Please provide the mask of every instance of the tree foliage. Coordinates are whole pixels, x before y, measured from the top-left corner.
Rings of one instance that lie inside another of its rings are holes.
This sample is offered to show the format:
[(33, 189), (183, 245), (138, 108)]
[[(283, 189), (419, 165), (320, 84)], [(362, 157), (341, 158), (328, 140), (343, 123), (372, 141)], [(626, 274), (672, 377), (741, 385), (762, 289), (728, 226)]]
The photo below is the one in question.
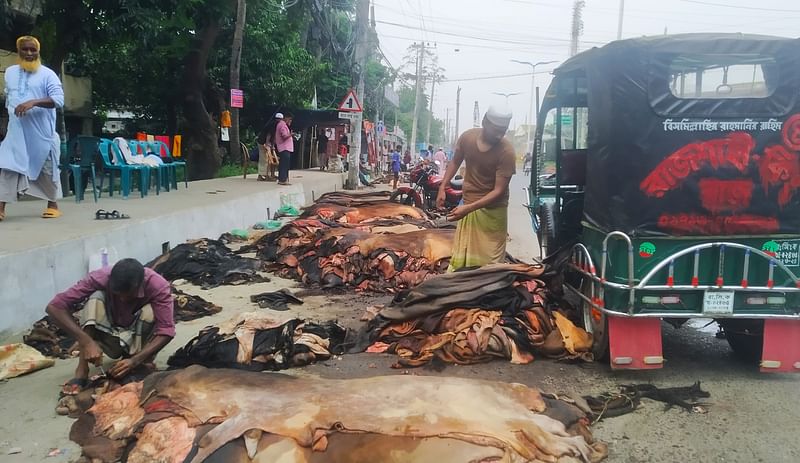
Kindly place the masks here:
[[(184, 149), (191, 163), (201, 164), (189, 174), (194, 178), (209, 178), (218, 170), (221, 160), (217, 129), (218, 117), (228, 102), (230, 54), (236, 7), (236, 0), (41, 0), (42, 9), (31, 32), (41, 36), (44, 62), (57, 70), (63, 62), (68, 73), (91, 77), (93, 82), (93, 104), (99, 116), (110, 110), (127, 110), (137, 115), (134, 129), (153, 133), (184, 134)], [(252, 135), (268, 119), (267, 108), (277, 105), (288, 107), (307, 107), (316, 91), (320, 109), (334, 109), (348, 89), (356, 87), (355, 38), (355, 0), (324, 2), (317, 0), (300, 0), (289, 8), (282, 8), (277, 0), (250, 0), (247, 4), (247, 19), (243, 42), (240, 85), (245, 93), (245, 108), (240, 112), (243, 141), (249, 142)], [(401, 89), (401, 108), (395, 109), (383, 99), (383, 87), (396, 81), (397, 72), (377, 60), (377, 39), (372, 31), (371, 36), (372, 56), (365, 68), (365, 115), (371, 119), (381, 118), (391, 125), (396, 117), (400, 126), (410, 135), (410, 113), (413, 109), (413, 89), (411, 93), (412, 108), (408, 107), (409, 88)], [(15, 23), (7, 8), (0, 10), (0, 16), (6, 29)], [(429, 116), (426, 103), (421, 111), (420, 127), (424, 127)], [(434, 120), (432, 138), (440, 138), (441, 122)]]

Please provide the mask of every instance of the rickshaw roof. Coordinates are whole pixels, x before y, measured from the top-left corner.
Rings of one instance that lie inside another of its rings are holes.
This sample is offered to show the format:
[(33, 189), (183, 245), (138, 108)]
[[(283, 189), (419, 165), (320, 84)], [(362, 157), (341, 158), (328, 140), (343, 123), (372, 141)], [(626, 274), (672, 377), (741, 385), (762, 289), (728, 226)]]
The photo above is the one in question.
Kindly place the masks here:
[[(784, 180), (800, 176), (800, 39), (761, 35), (704, 33), (646, 37), (617, 41), (581, 53), (558, 67), (542, 106), (544, 111), (568, 111), (558, 122), (570, 130), (573, 141), (583, 136), (586, 151), (583, 214), (584, 220), (600, 230), (620, 230), (639, 236), (672, 234), (695, 235), (739, 235), (800, 234), (800, 184)], [(734, 81), (733, 86), (762, 92), (727, 98), (704, 93), (702, 85), (727, 84), (728, 68), (747, 85)], [(681, 93), (686, 84), (692, 93)], [(571, 165), (563, 161), (562, 172)]]
[(623, 56), (633, 51), (646, 54), (667, 53), (694, 53), (700, 50), (706, 50), (718, 48), (723, 49), (732, 42), (751, 45), (754, 54), (765, 49), (800, 41), (799, 39), (755, 34), (729, 33), (689, 33), (670, 35), (650, 36), (614, 41), (600, 47), (595, 47), (580, 53), (569, 59), (553, 71), (556, 75), (565, 74), (592, 66), (605, 67), (609, 58)]

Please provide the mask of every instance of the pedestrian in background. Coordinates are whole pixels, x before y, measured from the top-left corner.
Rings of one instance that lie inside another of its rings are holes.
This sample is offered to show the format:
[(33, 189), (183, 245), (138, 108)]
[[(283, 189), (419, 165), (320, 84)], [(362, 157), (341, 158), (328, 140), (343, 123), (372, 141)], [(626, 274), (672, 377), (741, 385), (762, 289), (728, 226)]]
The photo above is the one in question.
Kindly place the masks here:
[(59, 169), (60, 155), (60, 139), (55, 129), (56, 121), (56, 109), (64, 105), (63, 87), (56, 73), (40, 63), (40, 42), (32, 36), (23, 36), (16, 40), (18, 64), (8, 67), (5, 72), (6, 106), (9, 118), (6, 136), (0, 146), (0, 221), (4, 220), (6, 203), (17, 201), (18, 197), (24, 194), (47, 200), (47, 205), (41, 218), (56, 218), (61, 216), (57, 203), (62, 194)]
[(436, 164), (439, 172), (443, 175), (446, 170), (447, 162), (447, 156), (441, 147), (433, 154), (433, 160)]
[(258, 159), (258, 181), (275, 180), (275, 172), (278, 162), (274, 147), (275, 133), (278, 120), (274, 116), (265, 125), (259, 133), (256, 139), (259, 154)]
[(289, 177), (289, 171), (291, 163), (291, 157), (294, 150), (294, 141), (290, 127), (294, 117), (289, 113), (286, 114), (278, 113), (274, 116), (278, 121), (276, 126), (275, 139), (276, 148), (278, 152), (278, 185), (289, 185), (288, 181)]
[(401, 169), (401, 160), (400, 151), (402, 147), (398, 145), (395, 150), (392, 151), (390, 156), (391, 162), (391, 170), (393, 177), (393, 189), (397, 189), (398, 182)]

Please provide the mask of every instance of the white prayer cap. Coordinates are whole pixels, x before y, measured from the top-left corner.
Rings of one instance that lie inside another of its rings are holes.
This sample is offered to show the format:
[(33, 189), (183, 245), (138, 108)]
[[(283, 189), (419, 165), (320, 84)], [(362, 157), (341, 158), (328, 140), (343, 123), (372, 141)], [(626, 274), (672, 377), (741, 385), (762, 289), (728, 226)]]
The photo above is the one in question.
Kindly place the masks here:
[(502, 127), (508, 127), (513, 116), (512, 112), (509, 108), (502, 106), (498, 106), (492, 105), (488, 110), (485, 116), (488, 121), (497, 126)]
[(276, 113), (274, 117), (277, 119), (284, 119), (284, 117), (283, 113), (277, 112), (279, 113)]

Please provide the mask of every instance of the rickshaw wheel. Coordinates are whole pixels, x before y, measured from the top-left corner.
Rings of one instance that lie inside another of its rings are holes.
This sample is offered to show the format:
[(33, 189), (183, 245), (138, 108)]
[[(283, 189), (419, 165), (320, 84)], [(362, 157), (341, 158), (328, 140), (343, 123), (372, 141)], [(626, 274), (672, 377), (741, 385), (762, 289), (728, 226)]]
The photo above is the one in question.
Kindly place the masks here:
[[(595, 361), (604, 361), (609, 359), (609, 353), (608, 321), (605, 313), (596, 309), (589, 303), (582, 299), (582, 315), (584, 328), (587, 332), (591, 333), (593, 338), (592, 351)], [(581, 287), (581, 293), (586, 297), (591, 299), (592, 295), (590, 288), (591, 280), (584, 277)]]
[(761, 359), (763, 346), (764, 320), (738, 319), (732, 319), (730, 320), (718, 320), (725, 333), (725, 337), (729, 345), (736, 356), (742, 360), (749, 362), (756, 362)]

